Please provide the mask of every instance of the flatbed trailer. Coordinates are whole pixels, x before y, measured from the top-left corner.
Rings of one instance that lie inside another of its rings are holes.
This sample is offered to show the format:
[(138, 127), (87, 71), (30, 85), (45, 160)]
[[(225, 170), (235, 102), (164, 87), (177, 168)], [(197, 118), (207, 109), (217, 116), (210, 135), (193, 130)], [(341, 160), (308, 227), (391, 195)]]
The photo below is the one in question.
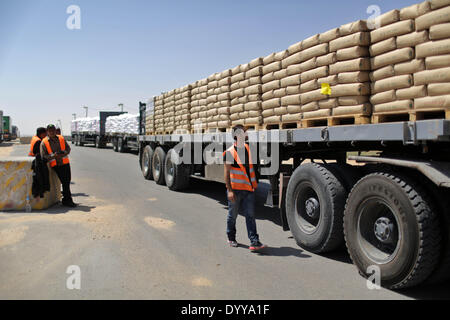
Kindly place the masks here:
[[(249, 142), (259, 175), (259, 179), (267, 179), (271, 186), (266, 202), (267, 206), (279, 209), (283, 230), (290, 230), (298, 245), (305, 250), (319, 254), (336, 250), (345, 243), (351, 258), (362, 276), (380, 278), (381, 285), (393, 289), (410, 287), (426, 282), (432, 283), (449, 280), (450, 260), (450, 241), (449, 237), (450, 221), (449, 203), (450, 173), (450, 121), (442, 119), (356, 125), (347, 125), (248, 132)], [(222, 152), (233, 144), (231, 133), (193, 133), (165, 135), (148, 135), (143, 128), (139, 137), (139, 160), (144, 178), (151, 180), (174, 191), (187, 189), (192, 178), (223, 182)], [(202, 156), (200, 162), (180, 163), (173, 160), (191, 151), (191, 159), (195, 158), (194, 149), (217, 159), (217, 163), (206, 163)], [(265, 155), (277, 155), (277, 163), (269, 163)]]
[(112, 143), (113, 147), (113, 150), (116, 152), (123, 153), (127, 152), (131, 150), (134, 151), (138, 151), (139, 149), (139, 135), (137, 134), (125, 134), (115, 133), (113, 134), (107, 134), (108, 138), (108, 140)]

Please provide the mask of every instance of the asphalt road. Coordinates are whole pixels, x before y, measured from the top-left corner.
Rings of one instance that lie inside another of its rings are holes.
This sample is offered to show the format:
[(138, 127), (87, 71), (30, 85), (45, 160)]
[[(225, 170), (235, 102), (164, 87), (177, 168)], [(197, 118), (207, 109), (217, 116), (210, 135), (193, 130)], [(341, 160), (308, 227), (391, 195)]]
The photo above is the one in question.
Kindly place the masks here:
[[(258, 191), (257, 227), (262, 241), (270, 246), (263, 255), (249, 252), (244, 217), (238, 218), (238, 241), (243, 244), (238, 248), (227, 247), (225, 232), (226, 209), (224, 185), (195, 180), (188, 192), (175, 193), (142, 178), (136, 154), (118, 154), (109, 149), (98, 150), (91, 147), (73, 147), (71, 158), (73, 180), (72, 189), (75, 201), (81, 205), (75, 209), (67, 209), (58, 205), (44, 212), (22, 213), (0, 213), (0, 299), (407, 299), (450, 298), (449, 285), (422, 287), (407, 291), (369, 290), (351, 262), (345, 250), (325, 255), (317, 255), (301, 250), (296, 244), (290, 233), (282, 231), (277, 211), (263, 207), (265, 187)], [(67, 268), (72, 265), (79, 266), (81, 271), (81, 290), (70, 290), (66, 288)], [(27, 146), (15, 146), (11, 155), (26, 155)]]

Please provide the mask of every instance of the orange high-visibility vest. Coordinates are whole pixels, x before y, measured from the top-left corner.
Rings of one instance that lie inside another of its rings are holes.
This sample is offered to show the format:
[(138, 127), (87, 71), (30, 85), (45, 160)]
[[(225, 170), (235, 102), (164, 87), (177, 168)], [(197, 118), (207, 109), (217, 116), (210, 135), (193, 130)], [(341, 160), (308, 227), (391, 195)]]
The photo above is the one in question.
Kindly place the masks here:
[(239, 157), (238, 153), (233, 146), (223, 153), (225, 157), (226, 152), (230, 152), (236, 162), (239, 166), (239, 168), (231, 168), (230, 174), (230, 178), (231, 186), (233, 190), (243, 190), (253, 192), (258, 186), (250, 152), (249, 147), (246, 143), (245, 146), (249, 156), (249, 169), (250, 171), (247, 176), (246, 170)]
[(41, 141), (41, 140), (38, 136), (34, 136), (31, 140), (30, 147), (30, 151), (28, 155), (32, 157), (34, 157), (37, 155), (33, 153), (33, 151), (34, 147), (37, 141)]
[[(43, 142), (47, 149), (48, 154), (53, 154), (49, 140), (49, 137), (45, 137), (47, 138), (44, 138)], [(65, 142), (65, 140), (63, 136), (57, 135), (58, 139), (59, 139), (61, 151), (65, 151), (66, 147)], [(63, 164), (69, 164), (70, 162), (68, 157), (67, 155), (62, 158)], [(51, 167), (55, 167), (57, 164), (57, 163), (56, 159), (52, 159), (49, 163)]]

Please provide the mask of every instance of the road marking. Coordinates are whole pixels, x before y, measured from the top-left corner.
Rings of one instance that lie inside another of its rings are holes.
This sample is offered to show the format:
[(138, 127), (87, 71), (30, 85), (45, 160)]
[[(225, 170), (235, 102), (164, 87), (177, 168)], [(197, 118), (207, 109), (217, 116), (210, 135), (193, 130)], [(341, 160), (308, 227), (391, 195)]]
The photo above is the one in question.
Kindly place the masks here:
[(213, 286), (212, 281), (204, 277), (197, 277), (192, 280), (192, 285), (198, 287), (211, 287)]
[(151, 202), (157, 201), (157, 198), (149, 198), (148, 201), (153, 201)]
[(26, 232), (29, 228), (28, 226), (23, 226), (19, 227), (6, 229), (0, 231), (0, 247), (4, 247), (7, 246), (12, 245), (21, 241), (25, 236)]
[(172, 229), (175, 224), (175, 222), (161, 218), (151, 217), (147, 217), (144, 219), (147, 224), (152, 227), (158, 229), (168, 230)]

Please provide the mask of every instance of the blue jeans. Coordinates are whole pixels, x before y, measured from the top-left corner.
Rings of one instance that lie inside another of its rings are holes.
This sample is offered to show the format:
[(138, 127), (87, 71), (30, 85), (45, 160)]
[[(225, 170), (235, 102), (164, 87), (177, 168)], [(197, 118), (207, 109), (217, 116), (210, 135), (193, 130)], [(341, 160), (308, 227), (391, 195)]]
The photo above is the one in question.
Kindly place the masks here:
[(256, 224), (254, 213), (255, 201), (255, 197), (254, 192), (245, 191), (237, 190), (233, 190), (235, 199), (234, 203), (229, 200), (228, 201), (227, 232), (228, 238), (231, 242), (236, 240), (236, 220), (239, 212), (245, 216), (248, 235), (251, 242), (251, 244), (255, 244), (259, 241), (259, 237), (257, 233)]

